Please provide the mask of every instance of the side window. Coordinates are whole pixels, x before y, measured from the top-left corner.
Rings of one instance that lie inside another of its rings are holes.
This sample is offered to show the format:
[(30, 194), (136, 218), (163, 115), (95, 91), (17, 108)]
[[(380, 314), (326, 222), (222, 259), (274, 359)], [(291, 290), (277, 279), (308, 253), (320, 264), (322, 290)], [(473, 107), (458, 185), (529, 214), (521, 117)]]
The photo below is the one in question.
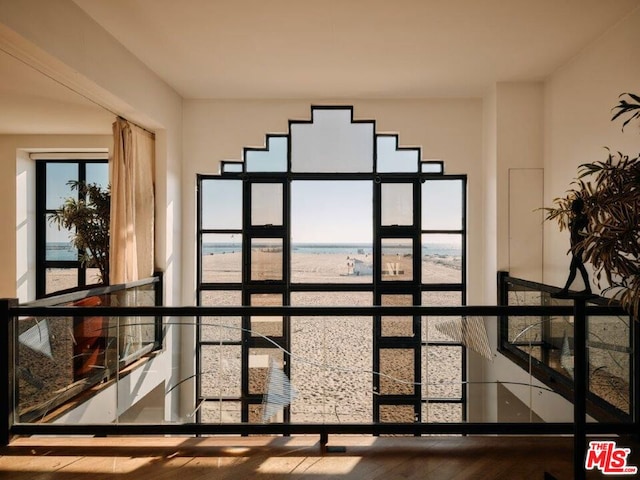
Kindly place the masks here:
[(108, 188), (108, 160), (74, 160), (38, 160), (36, 164), (36, 297), (40, 298), (63, 290), (101, 283), (98, 269), (88, 263), (81, 262), (85, 252), (75, 248), (71, 240), (74, 232), (62, 229), (50, 221), (51, 215), (63, 205), (66, 199), (73, 198), (77, 200), (83, 200), (76, 189), (72, 189), (70, 183), (76, 181), (96, 184), (103, 188)]

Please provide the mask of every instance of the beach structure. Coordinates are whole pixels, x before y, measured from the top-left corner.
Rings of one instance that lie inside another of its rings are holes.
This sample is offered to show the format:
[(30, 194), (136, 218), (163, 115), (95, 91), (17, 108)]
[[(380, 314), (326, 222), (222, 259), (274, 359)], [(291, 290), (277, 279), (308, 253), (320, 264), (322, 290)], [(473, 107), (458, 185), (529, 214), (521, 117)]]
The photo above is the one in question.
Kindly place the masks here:
[[(608, 121), (618, 95), (637, 88), (638, 0), (540, 2), (329, 2), (320, 8), (309, 2), (207, 2), (56, 0), (0, 0), (0, 102), (0, 152), (3, 168), (0, 208), (7, 227), (0, 241), (0, 296), (6, 300), (2, 372), (5, 444), (18, 435), (120, 435), (315, 434), (352, 433), (408, 435), (535, 435), (548, 432), (576, 437), (575, 455), (586, 455), (585, 436), (629, 434), (638, 416), (637, 326), (621, 311), (604, 316), (604, 305), (549, 298), (563, 284), (569, 260), (565, 235), (543, 226), (541, 207), (563, 194), (581, 163), (603, 157), (602, 145), (638, 152), (638, 136)], [(107, 290), (77, 293), (97, 280), (94, 266), (82, 262), (86, 249), (66, 248), (69, 232), (52, 228), (46, 218), (72, 195), (68, 180), (110, 182), (115, 211), (134, 214), (111, 228), (120, 275)], [(145, 158), (120, 171), (113, 163), (125, 150)], [(293, 248), (294, 242), (330, 246), (323, 252)], [(86, 294), (96, 307), (82, 306)]]

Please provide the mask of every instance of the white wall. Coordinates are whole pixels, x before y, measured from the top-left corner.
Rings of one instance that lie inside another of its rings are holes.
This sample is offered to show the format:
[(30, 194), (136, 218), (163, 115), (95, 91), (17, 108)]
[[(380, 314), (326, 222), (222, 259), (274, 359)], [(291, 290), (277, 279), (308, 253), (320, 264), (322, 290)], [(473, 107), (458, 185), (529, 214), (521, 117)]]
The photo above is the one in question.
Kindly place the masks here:
[[(182, 231), (181, 216), (182, 99), (175, 91), (127, 50), (71, 0), (20, 0), (0, 0), (0, 47), (10, 54), (117, 115), (122, 116), (156, 133), (156, 266), (165, 272), (165, 304), (170, 305), (181, 304), (181, 266), (182, 258), (181, 237)], [(160, 375), (171, 385), (183, 377), (177, 366), (179, 335), (179, 328), (169, 328), (165, 337), (167, 352), (161, 356), (164, 367), (156, 369), (152, 373)], [(12, 178), (9, 186), (0, 193), (2, 219), (13, 225), (16, 212), (16, 181)], [(178, 402), (168, 398), (166, 417), (180, 415)], [(6, 241), (11, 265), (15, 264), (15, 239)], [(8, 296), (15, 296), (15, 271), (12, 286), (7, 285)], [(15, 154), (12, 161), (15, 166)]]
[[(639, 53), (640, 37), (640, 8), (609, 31), (550, 77), (545, 87), (545, 145), (544, 156), (545, 178), (545, 204), (551, 207), (553, 198), (563, 196), (575, 177), (579, 164), (606, 159), (607, 153), (604, 147), (608, 146), (614, 151), (620, 151), (635, 156), (640, 152), (640, 129), (637, 124), (628, 126), (622, 134), (621, 129), (622, 121), (611, 122), (611, 109), (617, 102), (618, 96), (625, 92), (640, 93), (640, 57)], [(545, 228), (544, 283), (560, 286), (566, 281), (570, 259), (567, 254), (569, 246), (568, 232), (559, 232), (554, 224), (548, 223)]]
[(0, 161), (4, 174), (0, 176), (0, 218), (6, 221), (5, 225), (15, 225), (15, 230), (7, 230), (0, 237), (0, 261), (4, 267), (0, 271), (0, 296), (7, 298), (19, 297), (21, 301), (33, 300), (35, 295), (33, 276), (35, 257), (35, 236), (33, 218), (35, 207), (35, 163), (29, 159), (28, 152), (40, 150), (59, 151), (94, 151), (98, 149), (109, 149), (112, 145), (112, 137), (108, 135), (0, 135)]

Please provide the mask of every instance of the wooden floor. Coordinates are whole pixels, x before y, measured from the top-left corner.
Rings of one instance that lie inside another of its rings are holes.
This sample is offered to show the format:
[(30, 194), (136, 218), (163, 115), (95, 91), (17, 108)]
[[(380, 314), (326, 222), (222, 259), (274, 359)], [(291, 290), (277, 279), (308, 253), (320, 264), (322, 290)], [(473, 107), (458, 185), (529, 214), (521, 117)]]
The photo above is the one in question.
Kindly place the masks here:
[[(317, 437), (300, 437), (190, 438), (24, 438), (15, 440), (9, 447), (0, 448), (0, 479), (21, 480), (133, 479), (138, 480), (270, 479), (289, 478), (321, 479), (344, 478), (373, 480), (410, 479), (503, 479), (516, 480), (531, 479), (542, 480), (546, 471), (558, 479), (573, 479), (572, 438), (480, 437), (347, 437), (333, 436), (329, 438), (330, 451), (322, 452)], [(589, 472), (588, 478), (607, 478), (598, 472)]]

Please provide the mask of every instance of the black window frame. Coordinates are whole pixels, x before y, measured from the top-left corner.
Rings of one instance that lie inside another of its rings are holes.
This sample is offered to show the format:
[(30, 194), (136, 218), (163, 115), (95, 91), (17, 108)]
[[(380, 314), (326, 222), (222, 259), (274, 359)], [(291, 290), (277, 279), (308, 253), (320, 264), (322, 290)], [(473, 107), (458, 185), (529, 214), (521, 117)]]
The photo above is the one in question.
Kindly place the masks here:
[[(287, 171), (275, 172), (248, 172), (245, 163), (222, 161), (219, 174), (197, 174), (197, 303), (201, 306), (203, 293), (210, 291), (240, 291), (243, 305), (250, 305), (250, 296), (255, 293), (282, 293), (284, 306), (291, 305), (291, 294), (297, 292), (371, 292), (374, 305), (381, 305), (381, 296), (385, 294), (405, 294), (413, 296), (415, 305), (422, 305), (422, 292), (460, 292), (462, 306), (466, 304), (467, 296), (467, 176), (463, 174), (444, 174), (444, 161), (421, 160), (421, 149), (417, 147), (398, 147), (398, 134), (377, 134), (374, 121), (353, 120), (353, 107), (315, 106), (312, 110), (321, 109), (351, 109), (351, 123), (373, 123), (374, 160), (371, 172), (346, 173), (308, 172), (291, 172), (291, 134), (266, 134), (265, 149), (245, 148), (243, 152), (268, 149), (269, 139), (275, 137), (287, 137)], [(297, 180), (333, 180), (338, 181), (361, 180), (371, 181), (373, 185), (373, 244), (374, 272), (371, 283), (328, 284), (291, 282), (291, 234), (290, 221), (291, 183)], [(422, 407), (427, 404), (460, 404), (462, 421), (467, 420), (466, 350), (461, 343), (423, 339), (421, 330), (422, 320), (419, 316), (413, 319), (414, 337), (381, 337), (381, 317), (372, 318), (373, 338), (373, 370), (378, 372), (380, 367), (380, 350), (385, 349), (413, 349), (417, 384), (412, 395), (372, 395), (373, 422), (380, 422), (380, 406), (413, 406), (416, 420), (422, 421)], [(431, 346), (459, 347), (461, 352), (461, 394), (459, 398), (427, 398), (422, 394), (421, 377), (421, 361), (423, 350)], [(421, 228), (422, 184), (428, 180), (457, 180), (461, 182), (461, 227), (454, 230), (432, 230)], [(238, 229), (205, 229), (202, 224), (203, 214), (202, 183), (216, 179), (242, 182), (242, 208), (243, 226)], [(242, 278), (240, 282), (224, 283), (204, 282), (202, 278), (203, 236), (208, 234), (232, 234), (241, 236), (243, 241)], [(461, 239), (461, 279), (459, 283), (423, 283), (421, 278), (422, 238), (424, 234), (459, 235)], [(241, 340), (233, 342), (202, 341), (198, 327), (196, 337), (196, 372), (201, 372), (200, 357), (201, 345), (237, 345), (243, 349), (241, 396), (232, 398), (207, 398), (201, 394), (200, 374), (196, 374), (196, 390), (197, 406), (209, 400), (241, 403), (241, 422), (248, 422), (250, 418), (249, 407), (262, 403), (262, 396), (248, 393), (248, 353), (251, 348), (274, 347), (261, 338), (252, 338), (249, 330), (251, 326), (249, 317), (243, 317), (242, 324), (243, 331)], [(250, 239), (256, 237), (283, 238), (283, 279), (258, 282), (250, 280)], [(283, 183), (283, 226), (252, 226), (250, 189), (253, 183)], [(381, 183), (409, 183), (413, 185), (413, 226), (381, 226)], [(411, 238), (414, 242), (413, 281), (382, 281), (381, 242), (382, 238)], [(377, 140), (381, 136), (391, 136), (396, 138), (396, 150), (418, 150), (418, 164), (416, 172), (377, 172)], [(290, 352), (291, 330), (289, 318), (283, 318), (283, 336), (269, 338), (285, 350)], [(373, 375), (373, 389), (379, 392), (379, 375)], [(423, 172), (423, 165), (439, 167), (439, 171)], [(293, 124), (313, 122), (289, 120), (289, 133)], [(284, 410), (284, 423), (290, 421), (290, 411)], [(290, 376), (290, 362), (285, 363), (284, 372)], [(202, 421), (199, 407), (197, 421)]]
[[(108, 164), (108, 159), (69, 158), (67, 159), (45, 160), (35, 160), (35, 180), (36, 184), (35, 213), (36, 223), (35, 234), (36, 250), (36, 274), (35, 293), (37, 299), (47, 297), (52, 295), (75, 290), (87, 287), (87, 267), (82, 264), (80, 259), (84, 252), (78, 250), (78, 258), (74, 260), (47, 260), (46, 249), (46, 240), (47, 224), (49, 220), (49, 215), (55, 212), (55, 209), (47, 209), (47, 164), (73, 164), (78, 166), (78, 181), (86, 181), (86, 165), (91, 164)], [(77, 269), (77, 286), (68, 289), (46, 292), (47, 268), (66, 269)], [(79, 199), (84, 197), (78, 192)]]

